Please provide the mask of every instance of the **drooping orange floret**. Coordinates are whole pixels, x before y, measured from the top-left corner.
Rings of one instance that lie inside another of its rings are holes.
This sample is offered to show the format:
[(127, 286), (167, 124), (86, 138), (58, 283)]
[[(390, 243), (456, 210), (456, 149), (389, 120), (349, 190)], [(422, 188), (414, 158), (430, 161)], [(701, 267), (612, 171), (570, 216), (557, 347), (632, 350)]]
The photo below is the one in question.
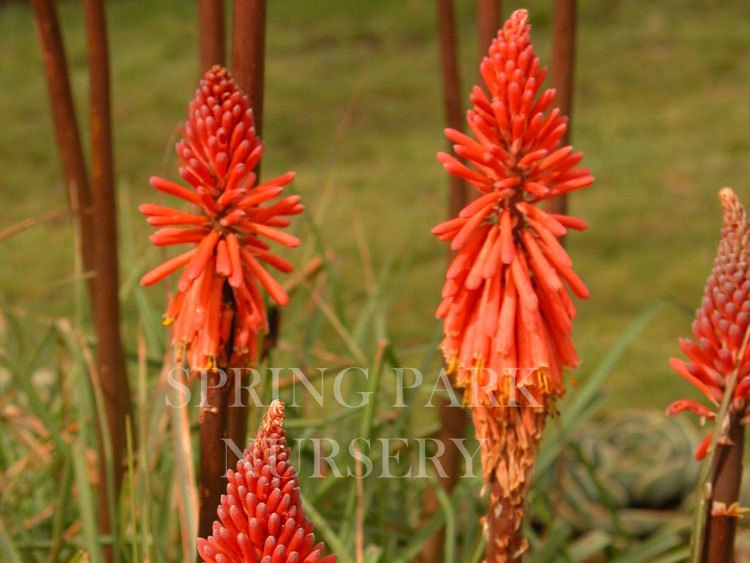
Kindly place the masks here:
[[(593, 178), (587, 169), (577, 167), (583, 154), (560, 144), (568, 123), (557, 108), (548, 111), (556, 93), (551, 89), (540, 92), (546, 73), (530, 43), (527, 11), (518, 9), (499, 31), (480, 67), (486, 90), (476, 85), (471, 95), (472, 108), (467, 112), (467, 124), (474, 138), (449, 128), (445, 134), (454, 144), (455, 155), (468, 161), (468, 166), (450, 154), (438, 153), (438, 159), (448, 172), (467, 181), (480, 193), (458, 216), (432, 229), (441, 240), (448, 241), (457, 253), (449, 267), (437, 316), (444, 319), (443, 353), (458, 385), (481, 395), (470, 397), (474, 404), (506, 404), (508, 397), (507, 383), (502, 374), (518, 368), (538, 370), (525, 385), (540, 397), (563, 394), (562, 368), (579, 364), (571, 338), (572, 320), (576, 312), (568, 291), (586, 299), (589, 291), (572, 269), (572, 261), (558, 240), (570, 229), (586, 229), (585, 223), (579, 219), (547, 213), (536, 205), (541, 201), (591, 185)], [(497, 388), (476, 384), (477, 369), (492, 370)]]
[[(750, 227), (744, 207), (730, 188), (723, 188), (719, 194), (723, 212), (723, 224), (720, 242), (712, 271), (706, 284), (701, 305), (692, 326), (693, 339), (681, 339), (679, 343), (689, 362), (672, 357), (670, 364), (675, 371), (690, 382), (704, 394), (716, 408), (723, 399), (731, 376), (736, 372), (736, 380), (729, 412), (742, 418), (748, 415), (748, 395), (750, 391), (750, 350), (748, 344), (750, 324)], [(703, 418), (714, 419), (716, 415), (713, 409), (689, 399), (681, 399), (671, 404), (666, 411), (671, 415), (686, 411), (692, 412)], [(711, 439), (710, 433), (697, 448), (696, 457), (701, 460), (705, 455)], [(741, 424), (749, 422), (745, 418)]]
[(316, 543), (312, 524), (304, 514), (296, 471), (290, 464), (291, 452), (287, 446), (284, 428), (284, 404), (276, 399), (266, 412), (253, 444), (245, 450), (243, 458), (237, 462), (237, 470), (228, 472), (227, 494), (222, 496), (220, 505), (217, 510), (218, 519), (213, 526), (213, 534), (206, 539), (198, 538), (198, 551), (203, 561), (213, 563), (335, 563), (337, 559), (333, 554), (324, 556), (324, 543)]
[(189, 187), (158, 177), (151, 177), (151, 184), (158, 191), (172, 195), (192, 204), (192, 210), (186, 211), (160, 205), (144, 204), (139, 208), (151, 225), (160, 228), (150, 238), (155, 246), (190, 245), (190, 249), (170, 259), (142, 277), (141, 284), (150, 285), (183, 268), (176, 294), (169, 304), (165, 316), (165, 323), (174, 326), (174, 342), (181, 354), (186, 351), (189, 365), (195, 369), (231, 364), (254, 363), (258, 353), (258, 334), (266, 332), (268, 325), (262, 289), (280, 306), (288, 301), (287, 293), (268, 271), (266, 265), (287, 273), (293, 269), (289, 262), (271, 252), (268, 240), (292, 248), (299, 244), (299, 239), (279, 229), (290, 225), (286, 216), (302, 213), (299, 196), (288, 196), (272, 203), (295, 176), (292, 171), (257, 185), (255, 170), (264, 148), (255, 132), (252, 109), (226, 69), (216, 65), (206, 73), (189, 106), (188, 118), (176, 150), (182, 164), (178, 172)]

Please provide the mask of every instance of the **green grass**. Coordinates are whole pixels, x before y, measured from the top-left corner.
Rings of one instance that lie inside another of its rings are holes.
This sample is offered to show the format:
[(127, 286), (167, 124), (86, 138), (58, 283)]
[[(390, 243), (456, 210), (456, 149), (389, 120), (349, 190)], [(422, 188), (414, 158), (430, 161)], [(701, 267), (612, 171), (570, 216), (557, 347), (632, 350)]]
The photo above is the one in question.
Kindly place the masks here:
[[(571, 199), (571, 212), (589, 221), (590, 231), (572, 234), (567, 241), (578, 271), (591, 287), (591, 300), (579, 304), (575, 340), (583, 363), (575, 378), (585, 381), (636, 320), (658, 300), (665, 303), (618, 361), (604, 387), (608, 407), (659, 407), (695, 392), (668, 369), (667, 358), (678, 353), (677, 337), (686, 336), (712, 261), (721, 223), (717, 189), (728, 184), (750, 203), (749, 123), (750, 59), (749, 13), (738, 4), (680, 0), (613, 2), (606, 0), (581, 0), (580, 9), (573, 139), (598, 181)], [(372, 358), (376, 337), (387, 336), (401, 364), (439, 366), (434, 315), (445, 266), (445, 248), (428, 232), (444, 215), (447, 178), (433, 156), (445, 147), (433, 3), (429, 0), (383, 0), (372, 2), (286, 0), (269, 6), (264, 134), (267, 149), (263, 167), (265, 176), (296, 169), (295, 191), (301, 194), (309, 212), (295, 227), (306, 243), (288, 256), (300, 266), (322, 246), (335, 252), (324, 295), (367, 358)], [(124, 325), (129, 351), (134, 352), (138, 331), (155, 341), (163, 337), (154, 320), (163, 306), (162, 290), (135, 291), (133, 281), (160, 256), (147, 242), (149, 229), (135, 208), (142, 201), (163, 201), (147, 184), (154, 173), (176, 178), (172, 145), (198, 77), (195, 3), (160, 0), (109, 3), (117, 177), (120, 188)], [(21, 2), (0, 9), (0, 190), (5, 204), (0, 207), (0, 228), (66, 205), (52, 132), (41, 60), (29, 8)], [(77, 316), (71, 226), (64, 220), (35, 227), (1, 243), (0, 302), (29, 326), (19, 333), (17, 371), (33, 365), (32, 351), (53, 319)], [(297, 292), (285, 321), (279, 365), (315, 365), (312, 347), (347, 356), (351, 353), (312, 301), (309, 289)], [(60, 2), (60, 9), (81, 122), (85, 124), (86, 60), (82, 13), (77, 2)], [(459, 15), (465, 97), (476, 78), (476, 44), (473, 2), (460, 2)], [(548, 62), (552, 18), (548, 1), (528, 1), (538, 54)], [(402, 501), (385, 485), (378, 492), (378, 517), (389, 526), (399, 515)], [(367, 247), (378, 282), (374, 298), (368, 290), (369, 267), (360, 250)], [(379, 436), (395, 428), (385, 412), (376, 415)], [(67, 465), (68, 485), (80, 478), (81, 467)], [(415, 434), (426, 430), (408, 419), (397, 423)], [(6, 531), (0, 527), (0, 553), (4, 553)], [(159, 475), (172, 475), (169, 459)], [(398, 529), (398, 539), (409, 538), (410, 530)], [(327, 418), (312, 428), (331, 428)], [(505, 1), (506, 11), (523, 4)], [(313, 408), (299, 416), (321, 416)], [(82, 422), (91, 414), (82, 407)]]

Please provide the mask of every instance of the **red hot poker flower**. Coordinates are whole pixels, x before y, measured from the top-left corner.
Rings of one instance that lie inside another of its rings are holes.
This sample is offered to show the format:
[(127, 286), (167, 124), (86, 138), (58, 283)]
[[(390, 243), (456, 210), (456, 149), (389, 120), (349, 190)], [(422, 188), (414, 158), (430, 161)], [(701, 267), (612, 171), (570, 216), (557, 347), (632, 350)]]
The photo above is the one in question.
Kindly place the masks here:
[(214, 563), (335, 563), (337, 559), (334, 554), (323, 556), (324, 543), (316, 544), (312, 523), (306, 518), (302, 505), (297, 474), (290, 464), (291, 453), (286, 444), (283, 402), (276, 400), (270, 406), (264, 417), (254, 443), (244, 452), (244, 456), (237, 464), (237, 472), (228, 471), (227, 494), (222, 496), (217, 512), (219, 520), (214, 523), (212, 537), (198, 539), (198, 550), (203, 561)]
[(540, 90), (546, 74), (531, 46), (527, 11), (517, 9), (499, 31), (479, 69), (487, 90), (475, 85), (471, 95), (472, 108), (467, 112), (467, 124), (474, 138), (452, 129), (445, 130), (458, 158), (443, 152), (437, 155), (447, 172), (466, 181), (478, 190), (478, 197), (464, 208), (457, 217), (435, 227), (432, 232), (458, 252), (449, 267), (436, 317), (444, 319), (444, 338), (441, 346), (448, 368), (471, 406), (477, 437), (481, 440), (483, 472), (490, 491), (490, 509), (486, 522), (489, 531), (487, 561), (518, 560), (527, 549), (521, 526), (536, 453), (546, 416), (555, 398), (564, 393), (563, 366), (575, 367), (579, 361), (571, 339), (575, 308), (569, 292), (586, 299), (589, 291), (572, 269), (572, 261), (558, 240), (570, 229), (583, 230), (587, 226), (580, 219), (548, 213), (536, 205), (545, 200), (589, 186), (594, 180), (587, 169), (577, 167), (583, 154), (560, 144), (568, 124), (558, 109), (549, 110), (556, 91)]
[[(670, 360), (672, 368), (701, 391), (715, 407), (720, 404), (725, 394), (730, 377), (736, 370), (737, 376), (729, 413), (740, 418), (743, 425), (750, 421), (748, 398), (750, 391), (750, 348), (747, 341), (750, 334), (750, 227), (744, 207), (730, 188), (723, 188), (719, 194), (723, 212), (723, 227), (715, 262), (705, 288), (701, 306), (697, 311), (692, 327), (693, 339), (680, 339), (680, 346), (690, 362), (674, 358)], [(717, 414), (710, 408), (691, 400), (683, 399), (670, 404), (666, 412), (671, 415), (686, 411), (692, 412), (705, 419), (714, 419)], [(696, 457), (701, 460), (705, 455), (711, 439), (710, 433), (697, 448)]]
[(527, 385), (540, 398), (563, 394), (562, 368), (579, 364), (571, 339), (572, 321), (576, 311), (565, 285), (580, 298), (588, 298), (588, 290), (572, 269), (572, 261), (558, 240), (570, 228), (578, 230), (587, 228), (583, 220), (547, 213), (536, 205), (541, 201), (591, 185), (593, 178), (587, 169), (577, 168), (583, 154), (560, 144), (568, 123), (556, 108), (547, 113), (556, 93), (550, 89), (539, 93), (546, 74), (530, 42), (527, 11), (517, 9), (499, 32), (480, 67), (487, 92), (476, 85), (470, 97), (474, 107), (467, 112), (467, 122), (474, 139), (450, 128), (445, 131), (458, 157), (468, 160), (469, 167), (450, 154), (438, 153), (438, 159), (449, 173), (466, 180), (479, 191), (479, 197), (464, 208), (457, 217), (435, 227), (432, 232), (458, 252), (448, 270), (437, 317), (444, 319), (443, 353), (451, 371), (456, 373), (456, 383), (482, 395), (471, 399), (478, 404), (501, 404), (508, 392), (500, 378), (495, 388), (478, 389), (472, 374), (485, 367), (500, 375), (507, 369), (526, 368), (538, 370), (537, 377)]
[(215, 65), (205, 75), (189, 107), (188, 118), (176, 150), (182, 164), (178, 172), (190, 188), (159, 177), (150, 178), (155, 190), (175, 196), (193, 205), (191, 212), (160, 205), (144, 204), (139, 208), (151, 225), (160, 228), (150, 237), (155, 246), (190, 245), (190, 249), (163, 263), (140, 279), (143, 285), (151, 285), (183, 267), (175, 296), (171, 301), (165, 314), (165, 324), (174, 325), (174, 344), (187, 353), (191, 368), (204, 368), (227, 363), (252, 363), (257, 357), (257, 335), (267, 331), (267, 318), (261, 287), (281, 306), (288, 301), (287, 293), (265, 268), (270, 266), (282, 272), (292, 271), (292, 264), (270, 252), (269, 240), (291, 248), (300, 244), (297, 238), (278, 229), (290, 225), (286, 216), (302, 213), (299, 196), (288, 196), (270, 204), (295, 177), (292, 171), (259, 184), (254, 170), (261, 158), (263, 147), (255, 131), (252, 110), (227, 70)]

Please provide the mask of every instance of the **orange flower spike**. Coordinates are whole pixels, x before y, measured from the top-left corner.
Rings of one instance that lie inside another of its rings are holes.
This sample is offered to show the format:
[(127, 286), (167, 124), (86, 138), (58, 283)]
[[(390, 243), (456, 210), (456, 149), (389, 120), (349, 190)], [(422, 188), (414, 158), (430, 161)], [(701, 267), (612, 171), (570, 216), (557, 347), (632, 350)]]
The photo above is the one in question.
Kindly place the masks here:
[(298, 238), (279, 230), (289, 224), (285, 216), (300, 214), (303, 209), (298, 196), (290, 196), (274, 202), (295, 176), (289, 172), (258, 185), (254, 170), (263, 155), (263, 147), (255, 132), (253, 117), (246, 97), (240, 92), (227, 70), (215, 65), (205, 75), (189, 106), (188, 118), (175, 151), (182, 162), (178, 172), (188, 186), (154, 176), (149, 181), (156, 190), (180, 198), (196, 207), (189, 212), (160, 205), (144, 204), (139, 207), (151, 225), (162, 227), (151, 236), (152, 243), (158, 246), (186, 244), (194, 247), (169, 260), (143, 276), (141, 283), (148, 286), (185, 267), (178, 281), (178, 291), (167, 308), (165, 324), (173, 324), (174, 344), (186, 352), (191, 368), (203, 368), (230, 359), (224, 357), (229, 349), (236, 348), (230, 360), (242, 363), (253, 363), (258, 350), (254, 343), (258, 334), (267, 330), (264, 300), (255, 283), (260, 282), (278, 304), (288, 300), (280, 285), (260, 262), (267, 264), (285, 273), (293, 270), (290, 263), (272, 254), (266, 239), (291, 248), (300, 244)]
[[(467, 113), (468, 136), (450, 128), (445, 131), (456, 156), (441, 152), (436, 156), (447, 172), (475, 186), (479, 196), (454, 217), (436, 226), (431, 232), (458, 252), (448, 269), (437, 316), (443, 320), (444, 339), (441, 345), (445, 361), (457, 386), (466, 388), (465, 399), (470, 402), (478, 439), (482, 440), (482, 459), (492, 507), (487, 520), (493, 557), (500, 552), (518, 557), (526, 550), (521, 531), (525, 495), (546, 416), (564, 390), (562, 369), (579, 364), (572, 341), (572, 320), (576, 313), (571, 294), (586, 299), (588, 290), (572, 269), (572, 262), (559, 240), (570, 229), (585, 230), (585, 221), (551, 214), (537, 205), (545, 200), (592, 184), (593, 178), (587, 169), (578, 167), (582, 154), (560, 144), (567, 128), (567, 119), (552, 107), (554, 90), (539, 91), (547, 75), (531, 45), (527, 11), (515, 11), (498, 33), (479, 69), (485, 88), (475, 86), (469, 98), (473, 106)], [(521, 384), (537, 403), (516, 408), (503, 403), (512, 398), (526, 400), (513, 387)]]
[[(467, 112), (467, 123), (474, 137), (449, 129), (445, 133), (454, 144), (455, 154), (466, 159), (466, 165), (446, 153), (438, 153), (438, 159), (449, 173), (465, 179), (478, 189), (480, 197), (466, 206), (458, 216), (435, 227), (432, 232), (460, 252), (450, 266), (439, 312), (445, 323), (446, 336), (453, 333), (446, 343), (458, 342), (445, 350), (447, 363), (459, 370), (472, 370), (473, 364), (456, 363), (456, 359), (480, 357), (485, 344), (480, 335), (493, 341), (492, 349), (508, 350), (519, 328), (533, 326), (541, 333), (528, 341), (534, 352), (531, 357), (546, 357), (555, 352), (540, 353), (540, 342), (547, 342), (557, 349), (570, 349), (570, 331), (573, 307), (559, 307), (564, 282), (578, 297), (588, 297), (588, 291), (571, 268), (571, 260), (557, 239), (566, 233), (566, 226), (585, 228), (583, 221), (553, 216), (535, 205), (543, 200), (591, 184), (593, 178), (586, 169), (576, 168), (582, 157), (570, 147), (559, 144), (568, 122), (555, 108), (545, 115), (554, 98), (554, 90), (539, 91), (546, 74), (531, 46), (527, 11), (517, 10), (498, 33), (480, 67), (486, 90), (475, 86), (471, 96), (474, 107)], [(509, 288), (501, 280), (512, 278), (512, 294), (530, 314), (525, 316), (526, 322), (511, 321), (517, 314), (516, 307), (503, 307)], [(505, 368), (541, 366), (509, 366), (497, 354), (485, 359), (488, 367), (500, 372)], [(464, 308), (468, 302), (482, 308), (477, 318), (482, 320), (475, 328)], [(467, 292), (488, 296), (483, 299), (460, 297)], [(496, 276), (500, 280), (492, 292), (485, 289)], [(500, 318), (496, 328), (488, 319)], [(565, 364), (570, 366), (571, 354), (566, 354)], [(494, 309), (491, 314), (483, 309), (491, 305)], [(556, 319), (554, 329), (549, 326), (550, 319)], [(562, 311), (569, 318), (559, 319)], [(552, 380), (563, 379), (556, 373)], [(543, 292), (546, 299), (537, 298)], [(489, 298), (499, 294), (501, 299)]]
[(253, 444), (248, 447), (237, 464), (236, 471), (229, 471), (227, 489), (217, 510), (218, 520), (214, 522), (212, 536), (198, 539), (198, 553), (204, 562), (217, 563), (241, 562), (246, 563), (262, 562), (335, 563), (337, 559), (335, 554), (324, 555), (324, 543), (316, 543), (313, 525), (305, 515), (300, 493), (298, 476), (290, 463), (291, 453), (287, 446), (284, 428), (284, 404), (276, 399), (270, 406), (264, 417)]
[[(692, 327), (693, 339), (682, 339), (678, 343), (690, 362), (674, 358), (670, 360), (671, 367), (703, 393), (715, 407), (720, 404), (724, 396), (730, 374), (737, 370), (737, 380), (729, 413), (744, 419), (750, 412), (748, 393), (750, 389), (750, 301), (750, 225), (744, 207), (730, 188), (722, 188), (719, 193), (723, 214), (723, 224), (720, 242), (712, 271), (706, 283), (701, 306), (697, 311)], [(711, 408), (683, 399), (674, 402), (667, 409), (667, 414), (671, 415), (686, 411), (693, 412), (703, 418), (714, 418), (715, 414)], [(698, 448), (695, 456), (700, 460), (705, 454), (710, 440), (704, 440)]]

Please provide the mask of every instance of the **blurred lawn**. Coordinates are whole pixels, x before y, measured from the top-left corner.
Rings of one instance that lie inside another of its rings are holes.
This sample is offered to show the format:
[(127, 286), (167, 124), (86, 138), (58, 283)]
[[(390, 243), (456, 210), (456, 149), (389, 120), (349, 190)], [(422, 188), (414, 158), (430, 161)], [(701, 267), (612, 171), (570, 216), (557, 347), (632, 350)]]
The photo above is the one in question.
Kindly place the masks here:
[[(611, 404), (661, 407), (690, 390), (667, 367), (668, 356), (678, 353), (677, 337), (687, 335), (718, 240), (721, 216), (715, 193), (728, 184), (750, 205), (750, 11), (744, 3), (677, 0), (649, 1), (581, 0), (573, 139), (598, 180), (592, 188), (573, 196), (571, 212), (588, 220), (591, 230), (568, 238), (578, 272), (590, 284), (592, 299), (580, 305), (575, 338), (583, 361), (581, 376), (597, 362), (640, 312), (659, 298), (668, 302), (618, 367), (608, 385)], [(428, 231), (444, 214), (446, 177), (433, 155), (444, 147), (433, 1), (425, 0), (334, 1), (287, 0), (270, 3), (267, 54), (264, 175), (297, 170), (295, 186), (319, 223), (324, 244), (336, 251), (336, 297), (346, 312), (361, 306), (367, 276), (357, 245), (358, 236), (367, 240), (376, 272), (393, 256), (399, 264), (386, 289), (390, 304), (388, 331), (398, 350), (426, 343), (435, 334), (434, 310), (442, 281), (445, 249)], [(197, 81), (197, 30), (194, 2), (174, 1), (121, 2), (109, 2), (118, 182), (121, 188), (122, 239), (143, 259), (123, 263), (122, 279), (131, 281), (159, 257), (146, 242), (149, 230), (136, 211), (137, 202), (157, 200), (146, 179), (155, 173), (175, 177), (171, 144)], [(0, 194), (0, 228), (66, 205), (52, 133), (41, 60), (29, 9), (19, 2), (0, 9)], [(70, 226), (61, 221), (29, 230), (1, 243), (0, 298), (36, 318), (72, 314), (74, 272)], [(78, 3), (60, 2), (74, 86), (81, 108), (85, 109), (87, 76), (82, 14)], [(466, 98), (476, 75), (474, 2), (461, 1), (459, 13)], [(549, 63), (550, 1), (504, 2), (506, 12), (520, 6), (529, 7), (538, 54)], [(125, 291), (127, 334), (133, 334), (136, 315), (131, 293)], [(314, 253), (313, 243), (291, 255), (298, 264)], [(290, 342), (301, 335), (304, 327), (288, 326), (284, 337)], [(157, 302), (159, 290), (148, 293)]]

